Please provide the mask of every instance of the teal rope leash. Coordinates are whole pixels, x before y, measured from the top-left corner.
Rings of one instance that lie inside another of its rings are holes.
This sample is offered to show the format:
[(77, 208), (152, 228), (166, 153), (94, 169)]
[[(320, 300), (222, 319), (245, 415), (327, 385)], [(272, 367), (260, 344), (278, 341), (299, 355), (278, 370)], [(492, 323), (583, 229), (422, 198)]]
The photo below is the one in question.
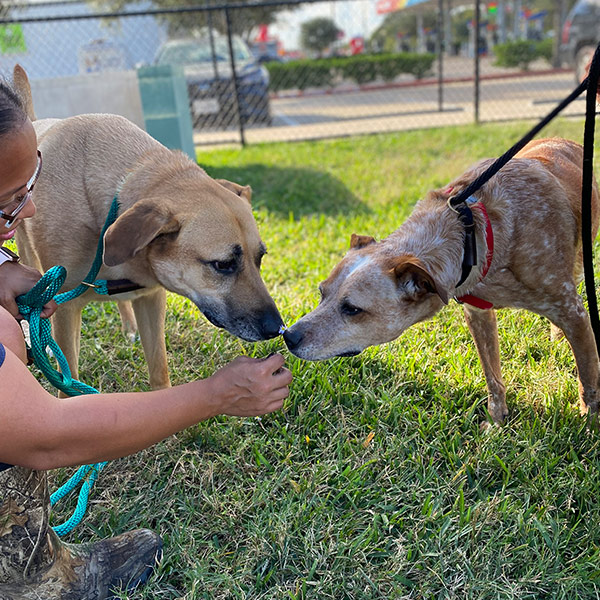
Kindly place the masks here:
[[(91, 268), (81, 284), (72, 290), (58, 294), (59, 290), (65, 282), (67, 272), (63, 266), (55, 266), (49, 269), (30, 291), (16, 299), (20, 312), (29, 324), (31, 349), (35, 363), (52, 385), (69, 396), (98, 393), (96, 389), (73, 378), (70, 369), (62, 351), (51, 335), (51, 325), (49, 319), (42, 319), (40, 315), (44, 306), (53, 298), (59, 305), (79, 296), (92, 287), (96, 293), (108, 294), (106, 280), (95, 280), (102, 264), (103, 237), (107, 229), (117, 218), (119, 207), (117, 194), (112, 203), (98, 243), (96, 255)], [(51, 506), (63, 498), (82, 482), (77, 504), (73, 514), (67, 521), (53, 528), (59, 536), (65, 535), (80, 523), (86, 511), (89, 495), (101, 471), (108, 461), (89, 465), (81, 466), (75, 474), (50, 497)], [(49, 359), (48, 348), (52, 353), (60, 367), (60, 372), (53, 367)]]
[(50, 502), (52, 506), (68, 494), (89, 474), (89, 477), (82, 484), (79, 494), (77, 503), (72, 516), (63, 523), (53, 527), (54, 530), (58, 536), (62, 536), (71, 531), (80, 523), (84, 516), (87, 509), (89, 495), (94, 485), (101, 470), (106, 466), (107, 462), (103, 462), (92, 465), (85, 465), (79, 468), (77, 472), (62, 486), (50, 496)]

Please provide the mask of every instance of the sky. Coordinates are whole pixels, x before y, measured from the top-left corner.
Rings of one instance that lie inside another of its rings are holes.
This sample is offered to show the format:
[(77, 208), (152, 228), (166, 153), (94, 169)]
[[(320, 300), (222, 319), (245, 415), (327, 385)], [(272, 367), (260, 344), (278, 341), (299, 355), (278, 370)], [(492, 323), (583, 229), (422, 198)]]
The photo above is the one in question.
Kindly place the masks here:
[(326, 17), (332, 19), (335, 23), (345, 34), (344, 41), (349, 41), (352, 37), (361, 36), (367, 37), (382, 23), (384, 15), (377, 15), (375, 8), (376, 0), (354, 0), (352, 1), (322, 2), (314, 4), (304, 5), (293, 11), (284, 11), (279, 14), (277, 23), (269, 26), (269, 35), (276, 37), (282, 42), (285, 50), (290, 51), (299, 49), (299, 36), (301, 24), (316, 17)]

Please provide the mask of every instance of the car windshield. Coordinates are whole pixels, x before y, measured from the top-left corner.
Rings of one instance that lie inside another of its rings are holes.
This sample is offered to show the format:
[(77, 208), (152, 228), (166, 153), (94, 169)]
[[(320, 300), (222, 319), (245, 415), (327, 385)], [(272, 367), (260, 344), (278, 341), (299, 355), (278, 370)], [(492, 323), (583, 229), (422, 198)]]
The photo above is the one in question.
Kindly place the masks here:
[[(163, 50), (160, 54), (157, 60), (158, 64), (192, 65), (197, 63), (208, 62), (212, 62), (211, 44), (209, 38), (170, 43)], [(224, 38), (215, 36), (214, 41), (215, 55), (215, 59), (220, 62), (229, 61), (229, 51), (226, 37)], [(234, 56), (236, 61), (245, 61), (251, 58), (250, 52), (242, 40), (234, 37), (232, 41)]]

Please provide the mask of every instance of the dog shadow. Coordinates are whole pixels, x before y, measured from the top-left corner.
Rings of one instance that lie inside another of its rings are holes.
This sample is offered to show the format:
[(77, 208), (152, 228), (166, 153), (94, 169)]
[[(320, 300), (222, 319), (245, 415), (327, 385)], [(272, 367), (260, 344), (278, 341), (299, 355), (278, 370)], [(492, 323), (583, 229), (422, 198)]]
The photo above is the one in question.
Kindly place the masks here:
[(315, 214), (328, 215), (348, 214), (367, 215), (373, 211), (338, 179), (322, 171), (304, 168), (280, 168), (275, 166), (260, 164), (253, 164), (242, 167), (214, 167), (202, 165), (210, 176), (216, 179), (225, 179), (252, 187), (252, 204), (255, 209), (263, 208), (285, 216), (292, 214), (297, 219)]

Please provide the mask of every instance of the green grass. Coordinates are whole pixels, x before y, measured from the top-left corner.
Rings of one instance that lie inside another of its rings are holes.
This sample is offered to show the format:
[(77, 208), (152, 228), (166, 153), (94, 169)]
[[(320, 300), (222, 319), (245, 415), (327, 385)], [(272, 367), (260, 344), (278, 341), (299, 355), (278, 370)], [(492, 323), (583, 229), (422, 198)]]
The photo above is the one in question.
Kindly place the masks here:
[[(433, 320), (413, 327), (396, 342), (366, 351), (354, 358), (307, 364), (289, 355), (281, 340), (251, 345), (212, 327), (189, 301), (170, 295), (167, 322), (167, 342), (173, 383), (206, 376), (242, 352), (256, 357), (281, 350), (296, 378), (283, 411), (260, 419), (217, 418), (193, 427), (139, 454), (108, 464), (94, 490), (88, 516), (67, 540), (84, 542), (138, 527), (153, 527), (164, 536), (165, 558), (148, 588), (129, 597), (143, 599), (361, 599), (598, 598), (600, 594), (600, 509), (599, 437), (588, 433), (577, 411), (576, 368), (567, 342), (550, 343), (548, 322), (532, 314), (508, 310), (499, 312), (503, 372), (508, 389), (509, 419), (505, 427), (482, 433), (480, 424), (485, 418), (485, 381), (459, 306), (452, 304)], [(263, 263), (263, 276), (288, 325), (316, 305), (317, 286), (346, 251), (352, 232), (384, 237), (404, 221), (415, 202), (431, 188), (443, 185), (480, 157), (496, 157), (521, 137), (531, 123), (504, 123), (305, 143), (264, 145), (200, 153), (199, 161), (209, 174), (252, 185), (254, 211), (269, 252)], [(84, 316), (80, 378), (101, 390), (147, 389), (147, 375), (140, 344), (129, 345), (121, 334), (115, 306), (89, 305)], [(583, 122), (561, 119), (543, 132), (582, 141)], [(55, 487), (72, 471), (55, 475)]]

